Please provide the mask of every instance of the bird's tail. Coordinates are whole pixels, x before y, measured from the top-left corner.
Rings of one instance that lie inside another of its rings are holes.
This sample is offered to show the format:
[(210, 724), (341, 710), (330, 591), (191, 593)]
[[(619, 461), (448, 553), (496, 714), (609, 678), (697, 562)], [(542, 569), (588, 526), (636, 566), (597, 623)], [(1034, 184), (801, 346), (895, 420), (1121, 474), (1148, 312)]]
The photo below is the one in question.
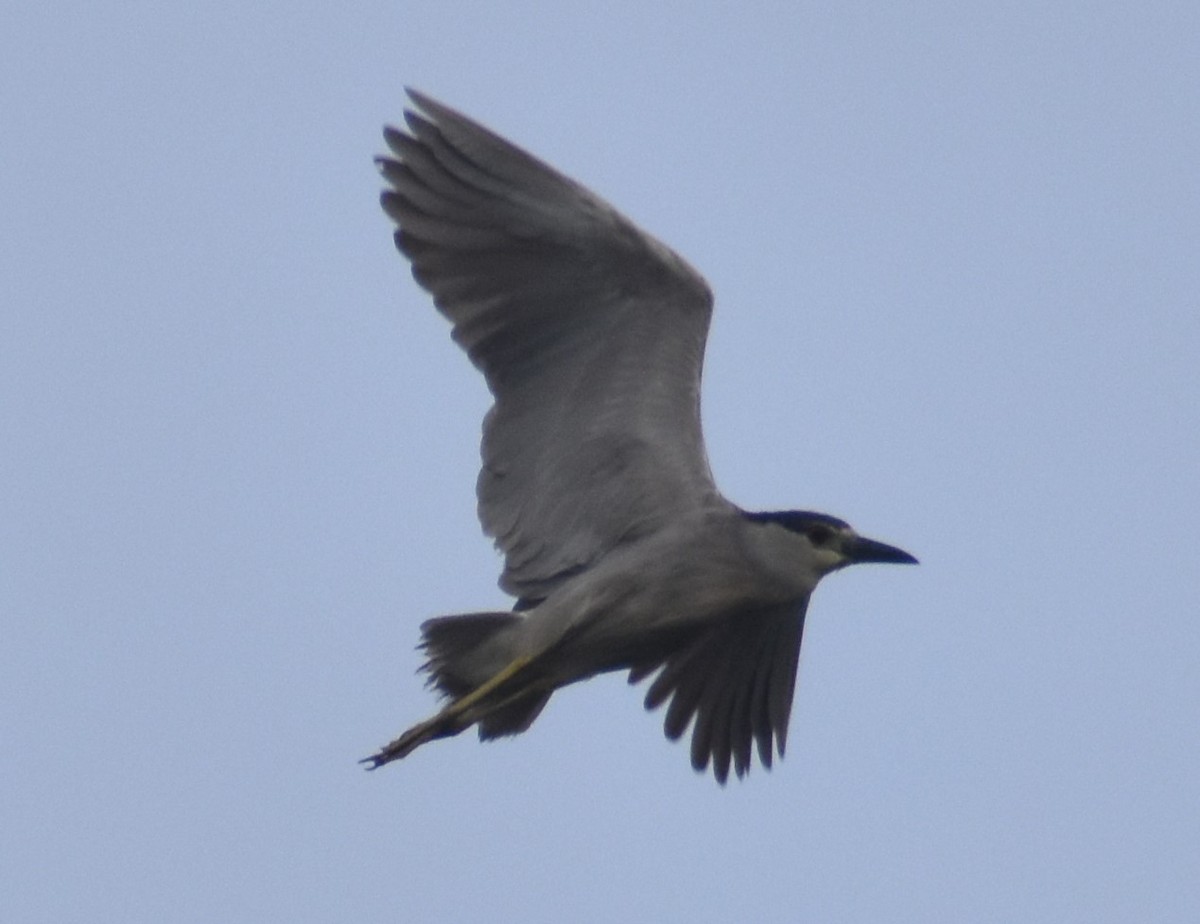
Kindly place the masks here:
[[(465, 696), (491, 680), (512, 664), (516, 656), (516, 636), (524, 617), (513, 612), (489, 612), (440, 617), (428, 620), (421, 627), (423, 639), (421, 645), (428, 657), (422, 669), (428, 673), (430, 684), (452, 700)], [(538, 716), (548, 700), (551, 692), (534, 689), (522, 693), (519, 685), (506, 685), (505, 697), (491, 698), (491, 707), (479, 721), (479, 735), (482, 740), (517, 734), (526, 730)]]
[(458, 699), (479, 687), (510, 663), (515, 655), (515, 635), (523, 617), (511, 612), (483, 612), (432, 618), (421, 625), (422, 640), (419, 647), (425, 654), (427, 659), (420, 669), (428, 675), (428, 684), (449, 700)]
[(485, 612), (434, 618), (423, 623), (421, 648), (428, 657), (421, 669), (429, 675), (429, 683), (450, 701), (440, 713), (406, 731), (402, 736), (364, 762), (374, 768), (403, 757), (422, 744), (435, 739), (455, 735), (476, 723), (482, 740), (524, 732), (539, 715), (553, 691), (538, 683), (529, 659), (518, 656), (516, 643), (523, 616), (509, 612)]

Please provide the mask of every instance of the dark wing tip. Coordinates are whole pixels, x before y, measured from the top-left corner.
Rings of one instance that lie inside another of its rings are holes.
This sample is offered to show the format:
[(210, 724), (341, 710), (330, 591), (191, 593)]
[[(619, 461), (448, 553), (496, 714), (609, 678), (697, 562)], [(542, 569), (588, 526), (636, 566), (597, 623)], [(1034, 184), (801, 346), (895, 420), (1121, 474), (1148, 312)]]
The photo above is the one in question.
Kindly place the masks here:
[[(706, 772), (710, 767), (717, 782), (724, 787), (732, 771), (739, 780), (749, 775), (756, 748), (761, 765), (770, 770), (775, 754), (784, 757), (800, 645), (803, 631), (804, 602), (744, 614), (718, 626), (665, 657), (644, 699), (647, 710), (667, 704), (663, 727), (666, 737), (676, 741), (691, 725), (690, 763), (697, 772)], [(655, 665), (643, 665), (630, 672), (632, 681), (649, 675)]]

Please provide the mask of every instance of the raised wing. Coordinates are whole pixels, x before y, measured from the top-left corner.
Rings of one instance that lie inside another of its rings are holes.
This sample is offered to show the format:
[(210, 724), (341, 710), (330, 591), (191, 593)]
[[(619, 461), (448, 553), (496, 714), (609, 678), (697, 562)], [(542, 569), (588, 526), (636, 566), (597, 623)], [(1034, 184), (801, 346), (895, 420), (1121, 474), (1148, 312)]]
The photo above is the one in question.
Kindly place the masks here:
[(484, 375), (496, 401), (484, 421), (478, 494), (480, 521), (507, 558), (500, 586), (528, 603), (544, 598), (560, 581), (582, 570), (618, 544), (648, 533), (686, 511), (712, 502), (716, 496), (703, 445), (699, 414), (701, 368), (713, 299), (703, 279), (680, 258), (584, 188), (460, 114), (410, 90), (419, 111), (406, 112), (408, 132), (387, 128), (384, 136), (394, 156), (377, 161), (391, 188), (381, 196), (384, 209), (397, 225), (396, 245), (412, 262), (414, 276), (453, 324), (453, 336)]

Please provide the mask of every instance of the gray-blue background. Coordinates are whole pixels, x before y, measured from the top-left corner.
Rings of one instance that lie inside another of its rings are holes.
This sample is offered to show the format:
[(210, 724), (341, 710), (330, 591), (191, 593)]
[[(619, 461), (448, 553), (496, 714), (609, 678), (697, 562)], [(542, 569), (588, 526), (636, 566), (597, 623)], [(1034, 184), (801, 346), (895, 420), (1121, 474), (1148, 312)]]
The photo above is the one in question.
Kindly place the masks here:
[[(513, 921), (1192, 921), (1200, 904), (1200, 53), (1200, 13), (1194, 3), (438, 3), (11, 3), (0, 16), (0, 914), (12, 922)], [(705, 272), (719, 300), (706, 367), (704, 421), (717, 482), (743, 506), (824, 509), (921, 556), (920, 569), (862, 568), (830, 578), (813, 599), (786, 761), (724, 790), (693, 771), (618, 676), (563, 692), (527, 736), (483, 747), (467, 734), (372, 775), (353, 763), (434, 707), (415, 672), (417, 623), (433, 614), (501, 606), (496, 559), (473, 518), (478, 429), (488, 394), (394, 251), (377, 199), (381, 122), (400, 119), (406, 82), (474, 115), (595, 189)]]

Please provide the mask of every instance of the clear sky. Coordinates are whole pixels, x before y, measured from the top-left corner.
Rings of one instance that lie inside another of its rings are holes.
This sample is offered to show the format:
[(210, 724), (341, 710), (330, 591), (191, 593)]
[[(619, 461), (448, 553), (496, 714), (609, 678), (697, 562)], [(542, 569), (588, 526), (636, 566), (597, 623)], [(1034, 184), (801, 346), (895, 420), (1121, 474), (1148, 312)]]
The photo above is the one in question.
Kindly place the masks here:
[[(1200, 903), (1200, 8), (1194, 3), (436, 3), (6, 4), (0, 21), (0, 919), (13, 922), (511, 921), (1194, 922)], [(354, 763), (435, 707), (415, 672), (418, 623), (431, 615), (504, 606), (496, 556), (475, 522), (473, 491), (486, 390), (393, 248), (373, 164), (383, 122), (400, 120), (408, 83), (471, 114), (593, 188), (704, 271), (718, 298), (704, 381), (704, 424), (717, 483), (743, 507), (821, 509), (920, 556), (920, 568), (862, 567), (829, 578), (813, 598), (786, 760), (723, 789), (696, 773), (619, 675), (561, 692), (526, 736), (485, 746), (465, 734), (370, 775)]]

